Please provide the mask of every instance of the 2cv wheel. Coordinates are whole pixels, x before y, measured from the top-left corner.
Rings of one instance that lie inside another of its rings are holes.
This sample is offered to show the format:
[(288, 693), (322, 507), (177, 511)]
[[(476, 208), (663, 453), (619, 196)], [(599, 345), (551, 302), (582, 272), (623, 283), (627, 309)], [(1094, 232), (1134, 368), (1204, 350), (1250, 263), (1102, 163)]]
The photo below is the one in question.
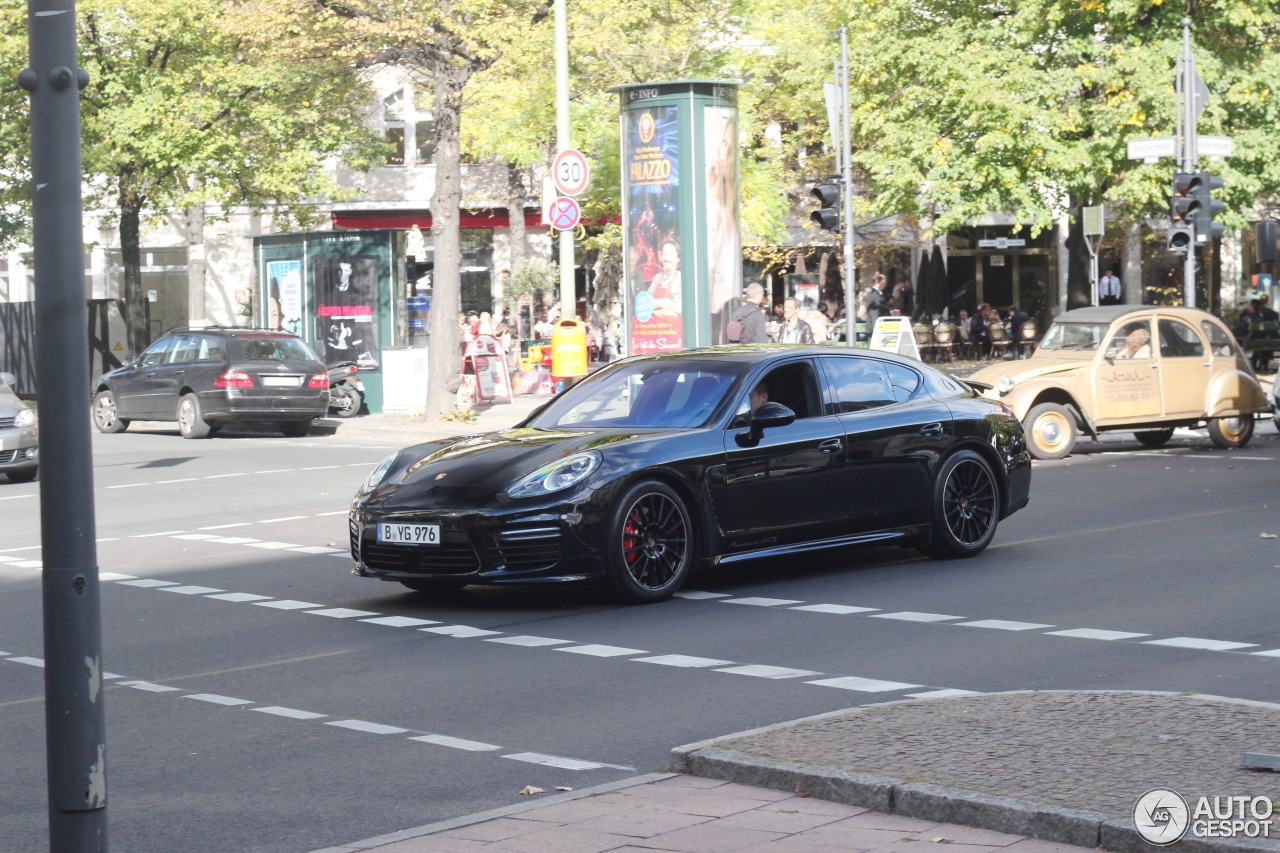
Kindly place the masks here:
[(1254, 422), (1251, 414), (1242, 416), (1213, 418), (1208, 422), (1208, 429), (1210, 438), (1217, 447), (1223, 449), (1235, 449), (1245, 446), (1251, 439), (1254, 427)]
[(1054, 403), (1042, 403), (1032, 408), (1028, 414), (1025, 424), (1029, 450), (1035, 458), (1045, 460), (1060, 459), (1069, 454), (1075, 442), (1078, 432), (1074, 415), (1064, 406)]

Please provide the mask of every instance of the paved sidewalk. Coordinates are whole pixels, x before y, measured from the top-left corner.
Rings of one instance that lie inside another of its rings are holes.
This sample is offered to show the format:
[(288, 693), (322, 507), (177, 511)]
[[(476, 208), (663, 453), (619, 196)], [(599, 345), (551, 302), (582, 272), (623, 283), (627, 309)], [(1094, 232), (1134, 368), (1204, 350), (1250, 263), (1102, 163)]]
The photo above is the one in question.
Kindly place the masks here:
[[(1280, 775), (1240, 768), (1241, 751), (1280, 753), (1280, 706), (1188, 694), (1059, 691), (983, 694), (865, 706), (790, 722), (674, 749), (671, 768), (689, 775), (658, 774), (556, 796), (332, 848), (319, 853), (426, 853), (482, 850), (491, 853), (635, 853), (639, 851), (801, 853), (856, 850), (883, 853), (923, 852), (925, 843), (950, 844), (953, 853), (1079, 853), (1088, 847), (1133, 853), (1155, 851), (1135, 832), (1132, 815), (1138, 796), (1164, 786), (1182, 795), (1194, 810), (1197, 797), (1280, 797)], [(1189, 834), (1168, 849), (1196, 853), (1280, 852), (1280, 839), (1198, 839)]]

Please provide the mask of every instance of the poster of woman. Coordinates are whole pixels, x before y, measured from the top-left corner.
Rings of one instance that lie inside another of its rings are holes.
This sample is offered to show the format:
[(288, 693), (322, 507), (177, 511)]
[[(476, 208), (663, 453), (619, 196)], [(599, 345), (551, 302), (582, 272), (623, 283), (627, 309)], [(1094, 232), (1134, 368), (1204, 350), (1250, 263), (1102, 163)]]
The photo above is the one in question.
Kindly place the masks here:
[(713, 344), (727, 343), (724, 328), (729, 315), (741, 302), (742, 260), (738, 202), (739, 194), (737, 127), (735, 109), (723, 106), (705, 106), (703, 111), (706, 160), (708, 263), (711, 315), (711, 340)]

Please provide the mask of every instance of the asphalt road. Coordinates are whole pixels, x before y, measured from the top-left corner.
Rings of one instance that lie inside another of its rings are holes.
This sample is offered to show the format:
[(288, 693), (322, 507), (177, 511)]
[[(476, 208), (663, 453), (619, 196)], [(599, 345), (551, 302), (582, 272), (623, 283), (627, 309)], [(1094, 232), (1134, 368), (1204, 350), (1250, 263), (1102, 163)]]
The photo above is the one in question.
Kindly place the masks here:
[[(1268, 421), (1245, 451), (1217, 452), (1204, 437), (1177, 436), (1168, 449), (1153, 453), (1130, 441), (1083, 444), (1068, 460), (1036, 464), (1030, 506), (1002, 524), (993, 547), (975, 561), (933, 562), (901, 550), (844, 551), (695, 577), (683, 597), (655, 606), (619, 607), (591, 587), (475, 589), (435, 599), (348, 573), (345, 509), (355, 487), (394, 444), (332, 437), (227, 436), (194, 443), (160, 429), (93, 438), (107, 671), (108, 776), (111, 846), (122, 851), (307, 851), (517, 802), (524, 786), (579, 788), (666, 768), (672, 746), (844, 707), (948, 690), (1129, 689), (1189, 691), (1280, 703), (1280, 540), (1261, 536), (1280, 533), (1280, 437)], [(37, 483), (0, 485), (0, 852), (47, 850)]]

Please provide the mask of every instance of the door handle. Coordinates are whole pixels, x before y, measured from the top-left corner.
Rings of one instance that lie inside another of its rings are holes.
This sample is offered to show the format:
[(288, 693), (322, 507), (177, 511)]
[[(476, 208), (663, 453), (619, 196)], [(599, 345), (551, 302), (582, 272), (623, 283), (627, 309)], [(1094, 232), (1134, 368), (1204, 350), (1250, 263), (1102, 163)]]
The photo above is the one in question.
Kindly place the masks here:
[(934, 422), (923, 426), (920, 430), (920, 435), (928, 437), (940, 437), (943, 433), (943, 427), (941, 423)]
[(823, 453), (831, 454), (840, 452), (843, 446), (842, 440), (837, 438), (831, 438), (820, 443), (819, 448)]

